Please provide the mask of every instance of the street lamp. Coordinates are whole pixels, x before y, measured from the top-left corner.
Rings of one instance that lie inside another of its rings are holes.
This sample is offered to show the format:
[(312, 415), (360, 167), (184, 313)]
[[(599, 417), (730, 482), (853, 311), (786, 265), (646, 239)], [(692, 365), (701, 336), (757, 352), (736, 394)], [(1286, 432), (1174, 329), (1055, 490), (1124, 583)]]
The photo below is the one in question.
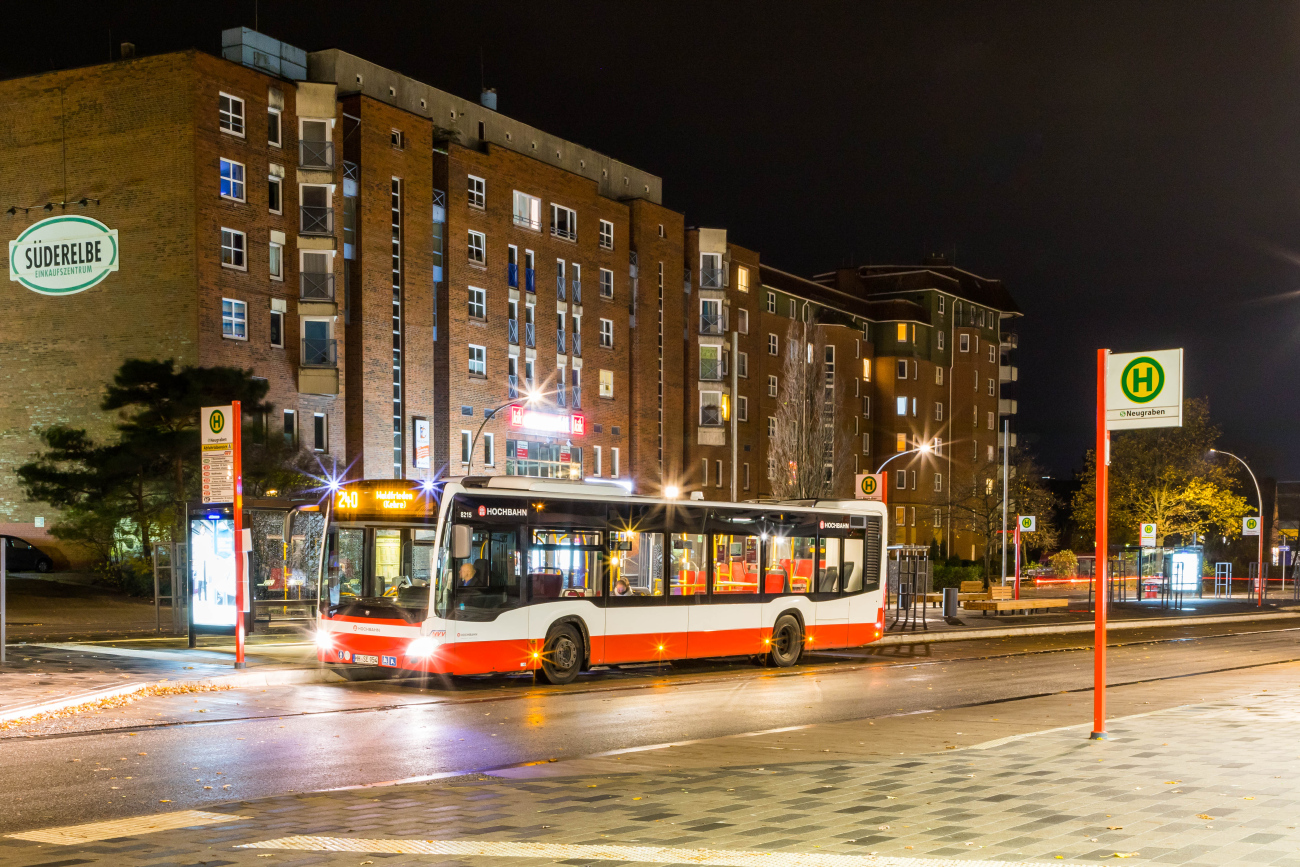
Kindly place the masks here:
[(885, 466), (892, 461), (900, 457), (915, 453), (930, 454), (934, 449), (934, 445), (928, 442), (926, 442), (914, 448), (896, 454), (885, 460), (877, 469), (877, 473), (883, 472)]
[(1257, 579), (1259, 583), (1258, 603), (1257, 607), (1262, 607), (1264, 595), (1263, 554), (1263, 506), (1262, 495), (1256, 478), (1253, 472), (1243, 459), (1232, 453), (1215, 449), (1209, 449), (1211, 454), (1222, 454), (1234, 458), (1244, 467), (1250, 476), (1256, 488), (1258, 507), (1260, 518), (1257, 569)]
[[(478, 440), (488, 420), (492, 419), (500, 410), (520, 402), (518, 399), (512, 399), (484, 412), (484, 417), (477, 430), (469, 451), (468, 462), (471, 469), (473, 458)], [(523, 403), (532, 406), (552, 392), (542, 392), (531, 390), (526, 393)]]

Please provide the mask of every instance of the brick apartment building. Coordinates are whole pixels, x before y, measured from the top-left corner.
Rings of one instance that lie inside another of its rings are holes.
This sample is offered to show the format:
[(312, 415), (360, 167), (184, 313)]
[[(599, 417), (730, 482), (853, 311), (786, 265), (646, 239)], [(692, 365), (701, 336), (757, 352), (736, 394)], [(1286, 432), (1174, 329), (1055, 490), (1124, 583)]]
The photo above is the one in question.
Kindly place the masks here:
[(768, 437), (792, 323), (819, 329), (837, 384), (836, 424), (852, 453), (833, 460), (862, 473), (921, 441), (941, 441), (938, 454), (906, 456), (890, 464), (897, 541), (945, 540), (959, 554), (968, 542), (952, 524), (941, 499), (952, 479), (990, 457), (999, 442), (997, 419), (1016, 408), (1002, 388), (1016, 376), (1002, 320), (1019, 315), (1003, 286), (936, 261), (920, 267), (868, 267), (803, 278), (763, 265), (758, 252), (730, 243), (725, 229), (687, 228), (684, 216), (663, 206), (660, 178), (495, 112), (495, 94), (470, 102), (341, 51), (304, 52), (243, 28), (223, 33), (223, 58), (189, 50), (0, 82), (0, 219), (12, 238), (51, 214), (83, 213), (120, 232), (121, 269), (85, 292), (49, 297), (10, 282), (0, 293), (0, 316), (24, 326), (0, 332), (0, 517), (29, 532), (38, 507), (23, 500), (12, 471), (34, 452), (40, 427), (69, 422), (106, 436), (111, 422), (97, 407), (108, 377), (126, 357), (174, 358), (181, 364), (241, 366), (268, 380), (275, 414), (264, 423), (356, 479), (494, 473), (625, 479), (642, 492), (731, 498), (770, 497)]

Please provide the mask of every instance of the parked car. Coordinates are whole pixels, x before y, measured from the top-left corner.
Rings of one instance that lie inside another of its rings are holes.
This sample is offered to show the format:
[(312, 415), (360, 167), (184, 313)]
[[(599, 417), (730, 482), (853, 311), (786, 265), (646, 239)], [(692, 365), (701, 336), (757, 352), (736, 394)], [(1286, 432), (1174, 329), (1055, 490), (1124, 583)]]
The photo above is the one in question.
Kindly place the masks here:
[(28, 542), (17, 537), (4, 535), (0, 537), (6, 549), (6, 570), (11, 572), (34, 571), (45, 573), (51, 571), (54, 564), (52, 558)]

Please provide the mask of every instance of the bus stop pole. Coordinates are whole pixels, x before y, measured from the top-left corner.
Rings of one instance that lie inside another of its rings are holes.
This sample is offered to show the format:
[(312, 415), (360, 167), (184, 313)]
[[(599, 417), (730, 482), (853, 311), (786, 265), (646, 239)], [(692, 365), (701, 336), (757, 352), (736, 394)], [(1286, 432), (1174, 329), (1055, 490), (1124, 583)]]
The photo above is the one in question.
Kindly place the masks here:
[(1108, 601), (1106, 590), (1108, 539), (1108, 487), (1109, 435), (1106, 424), (1106, 380), (1109, 350), (1100, 348), (1097, 353), (1097, 401), (1095, 459), (1096, 475), (1095, 558), (1094, 579), (1095, 583), (1094, 692), (1094, 716), (1091, 739), (1106, 739), (1106, 716), (1105, 697), (1106, 675), (1106, 622)]
[(6, 627), (7, 612), (6, 607), (7, 585), (7, 560), (6, 555), (7, 541), (0, 538), (0, 666), (6, 663), (6, 642), (7, 638)]
[(246, 667), (245, 656), (245, 609), (248, 604), (247, 595), (242, 520), (242, 422), (241, 401), (232, 401), (231, 417), (234, 459), (233, 473), (234, 483), (233, 525), (235, 549), (236, 617), (235, 622), (236, 656), (235, 668), (242, 668)]

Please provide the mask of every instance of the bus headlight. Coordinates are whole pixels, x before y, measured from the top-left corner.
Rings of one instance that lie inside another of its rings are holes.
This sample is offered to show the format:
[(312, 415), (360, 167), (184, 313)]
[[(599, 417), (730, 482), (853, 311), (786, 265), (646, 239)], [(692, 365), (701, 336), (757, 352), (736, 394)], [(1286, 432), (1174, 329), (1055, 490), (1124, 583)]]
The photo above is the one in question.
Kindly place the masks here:
[(422, 659), (426, 659), (434, 654), (437, 647), (436, 642), (431, 638), (427, 636), (422, 636), (411, 641), (408, 645), (406, 651), (407, 658)]
[(322, 630), (317, 630), (314, 635), (314, 641), (317, 648), (321, 651), (328, 652), (332, 650), (333, 646), (333, 638), (330, 632)]

